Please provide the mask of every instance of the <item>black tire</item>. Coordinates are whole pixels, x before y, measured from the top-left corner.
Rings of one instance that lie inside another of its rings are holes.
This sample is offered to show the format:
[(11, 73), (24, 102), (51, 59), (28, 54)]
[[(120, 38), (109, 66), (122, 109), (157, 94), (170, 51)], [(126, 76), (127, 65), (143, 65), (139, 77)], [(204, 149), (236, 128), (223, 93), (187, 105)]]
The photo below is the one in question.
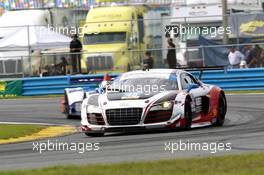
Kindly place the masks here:
[(68, 114), (67, 114), (66, 115), (67, 119), (74, 119), (76, 117)]
[(218, 109), (217, 116), (215, 124), (215, 126), (223, 126), (225, 120), (226, 110), (227, 112), (227, 107), (226, 100), (223, 94), (220, 94), (218, 100)]
[(103, 137), (105, 133), (85, 133), (86, 136), (93, 137)]
[(187, 99), (185, 102), (184, 115), (185, 119), (185, 123), (184, 130), (188, 130), (191, 129), (192, 121), (192, 115), (191, 104), (190, 100)]
[(68, 100), (66, 92), (64, 93), (65, 103), (65, 114), (67, 119), (73, 119), (74, 117), (75, 116), (69, 115), (69, 109)]

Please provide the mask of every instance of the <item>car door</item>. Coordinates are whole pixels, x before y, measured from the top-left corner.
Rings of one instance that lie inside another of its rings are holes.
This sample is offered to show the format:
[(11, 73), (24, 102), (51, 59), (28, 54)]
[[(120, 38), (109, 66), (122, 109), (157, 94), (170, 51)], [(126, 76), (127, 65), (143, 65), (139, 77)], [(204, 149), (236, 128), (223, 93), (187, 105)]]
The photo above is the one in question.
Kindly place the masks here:
[(181, 86), (183, 91), (184, 90), (188, 91), (189, 87), (189, 86), (194, 84), (197, 85), (197, 88), (194, 88), (190, 90), (189, 90), (188, 94), (189, 93), (192, 99), (192, 112), (196, 114), (192, 116), (194, 117), (193, 118), (197, 117), (203, 110), (203, 102), (205, 102), (207, 98), (208, 90), (209, 90), (208, 87), (203, 85), (196, 80), (191, 74), (187, 73), (182, 73), (180, 77), (181, 81)]

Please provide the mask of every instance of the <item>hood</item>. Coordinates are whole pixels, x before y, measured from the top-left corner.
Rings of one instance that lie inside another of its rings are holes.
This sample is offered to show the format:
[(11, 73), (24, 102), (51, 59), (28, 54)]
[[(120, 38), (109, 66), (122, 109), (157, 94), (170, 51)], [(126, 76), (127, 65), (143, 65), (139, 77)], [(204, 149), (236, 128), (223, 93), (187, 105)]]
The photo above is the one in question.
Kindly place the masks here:
[[(163, 92), (148, 93), (136, 92), (108, 92), (106, 95), (108, 100), (110, 101), (123, 100), (138, 100), (147, 99), (153, 97), (162, 93), (165, 93)], [(173, 91), (171, 92), (164, 96), (170, 96), (174, 99), (176, 96), (178, 92)]]

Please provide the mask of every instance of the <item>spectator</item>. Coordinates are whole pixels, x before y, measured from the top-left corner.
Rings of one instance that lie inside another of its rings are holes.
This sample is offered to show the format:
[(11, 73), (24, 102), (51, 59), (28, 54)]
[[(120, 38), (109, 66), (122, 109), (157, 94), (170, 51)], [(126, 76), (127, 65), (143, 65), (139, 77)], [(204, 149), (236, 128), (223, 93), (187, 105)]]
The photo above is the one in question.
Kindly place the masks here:
[(264, 49), (262, 49), (262, 51), (260, 55), (260, 67), (264, 67)]
[(41, 51), (39, 50), (36, 50), (32, 51), (32, 57), (31, 62), (32, 68), (32, 72), (34, 76), (38, 76), (40, 74), (41, 58)]
[(233, 46), (231, 48), (230, 46), (229, 53), (228, 57), (229, 61), (229, 62), (233, 69), (234, 68), (239, 68), (241, 61), (245, 60), (245, 56), (239, 51), (235, 49), (237, 48)]
[(145, 54), (145, 57), (143, 61), (143, 66), (144, 70), (148, 69), (146, 70), (152, 69), (154, 64), (154, 60), (152, 56), (151, 57), (151, 52), (147, 51)]
[(175, 69), (177, 64), (176, 55), (175, 44), (174, 44), (172, 39), (170, 37), (167, 42), (168, 42), (168, 47), (167, 45), (168, 49), (167, 58), (167, 62), (169, 66), (170, 69)]
[(262, 54), (261, 56), (263, 49), (257, 44), (254, 49), (255, 49), (256, 55), (256, 60), (257, 58), (256, 63), (256, 67), (262, 67), (262, 57), (261, 59)]
[(245, 53), (244, 53), (246, 58), (247, 59), (245, 59), (249, 68), (253, 68), (256, 67), (257, 60), (256, 56), (257, 58), (257, 54), (254, 48), (252, 48), (252, 45), (248, 45), (246, 46), (245, 47)]
[(68, 63), (65, 57), (61, 57), (61, 61), (58, 65), (58, 66), (60, 70), (61, 74), (66, 75), (67, 73), (67, 69)]
[(82, 50), (82, 45), (79, 39), (78, 38), (77, 34), (73, 35), (73, 39), (70, 44), (70, 52), (72, 53), (71, 56), (71, 61), (73, 74), (80, 73), (81, 67), (80, 58), (81, 60), (81, 53), (80, 53)]

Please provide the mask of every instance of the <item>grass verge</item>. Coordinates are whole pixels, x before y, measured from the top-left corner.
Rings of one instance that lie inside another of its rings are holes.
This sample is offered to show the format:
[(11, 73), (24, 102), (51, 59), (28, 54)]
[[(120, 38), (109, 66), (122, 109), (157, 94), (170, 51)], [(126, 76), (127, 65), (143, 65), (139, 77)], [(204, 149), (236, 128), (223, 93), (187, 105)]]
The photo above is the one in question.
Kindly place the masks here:
[(4, 139), (15, 138), (21, 137), (33, 134), (34, 133), (38, 132), (43, 129), (47, 127), (48, 126), (36, 125), (28, 125), (10, 124), (0, 124), (0, 139)]
[(25, 170), (2, 172), (1, 175), (36, 175), (34, 174), (43, 175), (81, 175), (85, 174), (94, 175), (106, 175), (110, 174), (115, 175), (171, 175), (175, 174), (180, 175), (243, 175), (264, 175), (264, 153), (255, 154), (221, 156), (217, 157), (213, 156), (204, 158), (195, 158), (157, 161), (145, 162), (130, 163), (110, 164), (86, 165), (87, 166), (58, 166), (50, 168), (37, 169), (31, 170)]
[(58, 97), (63, 97), (63, 95), (41, 95), (37, 96), (0, 96), (0, 100), (9, 99), (27, 99), (42, 98), (58, 98), (56, 97), (60, 98)]

